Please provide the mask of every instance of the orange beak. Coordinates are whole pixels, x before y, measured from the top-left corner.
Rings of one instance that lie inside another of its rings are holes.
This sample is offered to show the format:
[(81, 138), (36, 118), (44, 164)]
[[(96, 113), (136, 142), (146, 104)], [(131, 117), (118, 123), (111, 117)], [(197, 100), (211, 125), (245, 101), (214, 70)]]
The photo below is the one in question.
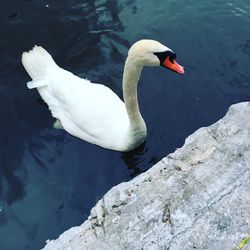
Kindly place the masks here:
[(169, 58), (168, 56), (161, 65), (171, 70), (180, 74), (184, 74), (185, 73), (184, 69), (185, 68), (180, 65), (174, 60), (171, 62)]

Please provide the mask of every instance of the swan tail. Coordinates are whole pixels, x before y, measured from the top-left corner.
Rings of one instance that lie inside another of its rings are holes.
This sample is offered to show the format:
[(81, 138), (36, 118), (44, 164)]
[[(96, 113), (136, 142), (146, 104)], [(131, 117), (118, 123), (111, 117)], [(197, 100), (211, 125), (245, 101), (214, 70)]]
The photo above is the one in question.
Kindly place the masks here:
[[(22, 63), (27, 72), (33, 80), (39, 85), (38, 82), (41, 84), (41, 81), (36, 81), (37, 80), (46, 79), (46, 74), (48, 69), (51, 67), (55, 66), (56, 64), (51, 56), (45, 49), (40, 46), (34, 46), (33, 49), (28, 52), (24, 52), (22, 55)], [(31, 81), (33, 82), (26, 84), (29, 86), (27, 87), (35, 88), (35, 86), (34, 81)]]

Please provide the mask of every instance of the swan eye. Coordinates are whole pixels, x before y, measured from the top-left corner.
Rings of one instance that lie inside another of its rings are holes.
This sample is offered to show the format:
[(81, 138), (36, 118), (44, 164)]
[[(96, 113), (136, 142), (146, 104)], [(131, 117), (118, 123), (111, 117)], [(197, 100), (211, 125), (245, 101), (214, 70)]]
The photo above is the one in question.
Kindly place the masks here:
[(174, 63), (174, 61), (176, 58), (176, 53), (172, 51), (168, 50), (169, 51), (160, 52), (156, 52), (154, 53), (158, 58), (160, 60), (160, 64), (162, 65), (166, 58), (170, 58), (168, 59), (172, 62), (170, 63)]

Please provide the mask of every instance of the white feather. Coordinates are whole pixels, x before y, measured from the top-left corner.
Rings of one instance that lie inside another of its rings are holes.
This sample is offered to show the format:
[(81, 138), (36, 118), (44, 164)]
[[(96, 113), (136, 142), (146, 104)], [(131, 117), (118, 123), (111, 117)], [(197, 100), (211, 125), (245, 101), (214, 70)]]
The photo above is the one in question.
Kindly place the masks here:
[(30, 89), (36, 88), (48, 85), (49, 83), (49, 81), (47, 80), (35, 80), (27, 82), (27, 87)]

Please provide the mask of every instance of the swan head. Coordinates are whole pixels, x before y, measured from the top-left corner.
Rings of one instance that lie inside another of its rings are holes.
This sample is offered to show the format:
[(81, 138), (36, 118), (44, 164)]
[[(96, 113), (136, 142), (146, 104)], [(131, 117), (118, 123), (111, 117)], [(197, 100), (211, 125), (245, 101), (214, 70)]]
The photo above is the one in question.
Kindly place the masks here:
[(153, 40), (143, 39), (133, 44), (130, 49), (128, 53), (129, 57), (134, 59), (139, 65), (144, 66), (162, 66), (176, 72), (180, 74), (184, 74), (184, 68), (175, 61), (176, 57), (176, 53), (174, 52), (169, 48), (157, 41)]

